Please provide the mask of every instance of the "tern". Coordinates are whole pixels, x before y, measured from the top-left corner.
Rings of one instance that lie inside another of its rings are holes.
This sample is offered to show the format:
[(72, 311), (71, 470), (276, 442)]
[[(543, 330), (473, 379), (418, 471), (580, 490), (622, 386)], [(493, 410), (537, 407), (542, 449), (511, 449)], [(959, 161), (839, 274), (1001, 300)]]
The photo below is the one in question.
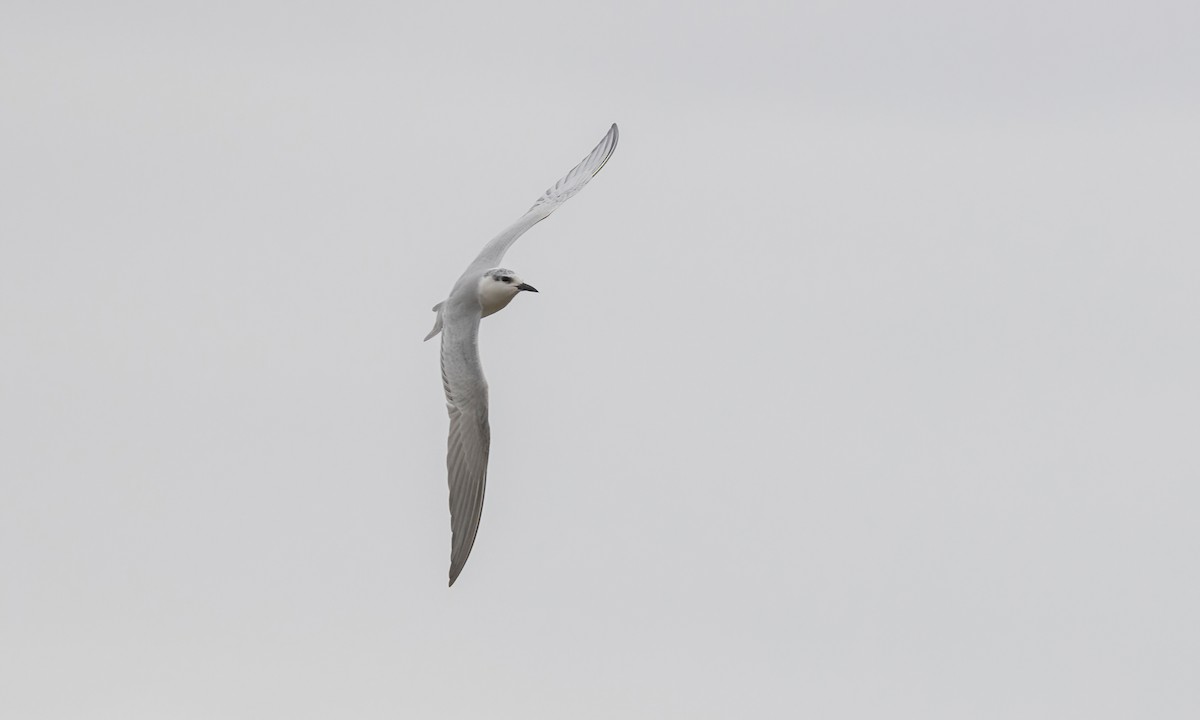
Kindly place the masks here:
[(583, 160), (545, 192), (527, 212), (487, 244), (454, 285), (447, 299), (432, 308), (437, 314), (434, 326), (425, 341), (441, 333), (440, 365), (450, 422), (448, 441), (447, 462), (452, 538), (449, 581), (451, 587), (460, 574), (471, 552), (478, 530), (484, 498), (490, 442), (490, 427), (488, 417), (488, 387), (479, 357), (478, 336), (480, 320), (503, 309), (521, 292), (538, 292), (513, 271), (499, 266), (506, 252), (518, 238), (582, 189), (607, 162), (618, 142), (618, 128), (614, 123), (601, 141)]

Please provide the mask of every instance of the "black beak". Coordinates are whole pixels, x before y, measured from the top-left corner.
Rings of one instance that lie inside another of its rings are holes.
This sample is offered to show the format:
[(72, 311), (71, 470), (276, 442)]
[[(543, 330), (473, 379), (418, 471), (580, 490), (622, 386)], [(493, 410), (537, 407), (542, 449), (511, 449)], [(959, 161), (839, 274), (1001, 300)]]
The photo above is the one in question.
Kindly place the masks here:
[(523, 291), (538, 292), (538, 290), (532, 286), (526, 283), (522, 283), (517, 285), (517, 289)]

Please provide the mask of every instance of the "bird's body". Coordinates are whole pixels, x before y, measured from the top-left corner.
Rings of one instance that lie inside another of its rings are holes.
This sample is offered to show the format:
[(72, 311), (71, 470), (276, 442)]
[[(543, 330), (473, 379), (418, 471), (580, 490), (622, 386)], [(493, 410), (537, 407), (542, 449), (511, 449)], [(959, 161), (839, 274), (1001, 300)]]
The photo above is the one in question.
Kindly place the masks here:
[(547, 217), (560, 205), (575, 194), (603, 167), (617, 145), (618, 131), (615, 123), (592, 152), (553, 186), (515, 223), (490, 241), (454, 285), (448, 298), (434, 307), (437, 318), (427, 340), (441, 333), (441, 370), (450, 420), (447, 459), (452, 535), (452, 546), (449, 582), (453, 585), (470, 554), (479, 525), (485, 489), (490, 438), (487, 385), (478, 353), (478, 331), (480, 319), (505, 308), (520, 291), (538, 292), (511, 271), (497, 266), (512, 243), (534, 225)]

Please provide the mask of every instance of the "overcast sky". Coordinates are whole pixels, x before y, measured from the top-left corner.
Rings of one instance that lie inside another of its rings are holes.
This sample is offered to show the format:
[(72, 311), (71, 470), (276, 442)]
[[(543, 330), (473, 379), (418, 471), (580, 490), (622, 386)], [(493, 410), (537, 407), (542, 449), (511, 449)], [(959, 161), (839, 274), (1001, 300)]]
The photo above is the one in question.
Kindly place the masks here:
[[(26, 2), (0, 6), (0, 716), (17, 719), (618, 718), (1194, 718), (1200, 716), (1200, 334), (1200, 6), (1193, 2), (783, 3)], [(586, 189), (519, 241), (504, 262), (539, 289), (483, 323), (481, 347), (491, 389), (493, 438), (487, 502), (475, 551), (455, 587), (445, 587), (450, 545), (445, 462), (446, 418), (430, 311), (481, 247), (589, 151), (614, 121), (622, 130), (615, 156)]]

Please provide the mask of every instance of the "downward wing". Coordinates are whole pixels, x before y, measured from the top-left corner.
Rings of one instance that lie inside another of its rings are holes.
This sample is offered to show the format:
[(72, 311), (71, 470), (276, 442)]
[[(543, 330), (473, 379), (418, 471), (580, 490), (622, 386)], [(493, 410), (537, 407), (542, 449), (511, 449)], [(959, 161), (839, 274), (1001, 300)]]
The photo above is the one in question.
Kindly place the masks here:
[(559, 206), (580, 191), (604, 165), (615, 150), (619, 135), (617, 125), (613, 124), (607, 133), (589, 155), (545, 192), (523, 216), (488, 243), (463, 275), (477, 275), (479, 271), (499, 266), (506, 251), (517, 239), (536, 224), (547, 217)]
[(488, 420), (488, 391), (478, 354), (479, 309), (466, 303), (450, 303), (444, 307), (445, 319), (442, 331), (441, 354), (441, 368), (450, 421), (447, 462), (452, 534), (452, 546), (449, 584), (453, 585), (469, 557), (478, 529), (484, 498), (490, 441), (490, 428)]

